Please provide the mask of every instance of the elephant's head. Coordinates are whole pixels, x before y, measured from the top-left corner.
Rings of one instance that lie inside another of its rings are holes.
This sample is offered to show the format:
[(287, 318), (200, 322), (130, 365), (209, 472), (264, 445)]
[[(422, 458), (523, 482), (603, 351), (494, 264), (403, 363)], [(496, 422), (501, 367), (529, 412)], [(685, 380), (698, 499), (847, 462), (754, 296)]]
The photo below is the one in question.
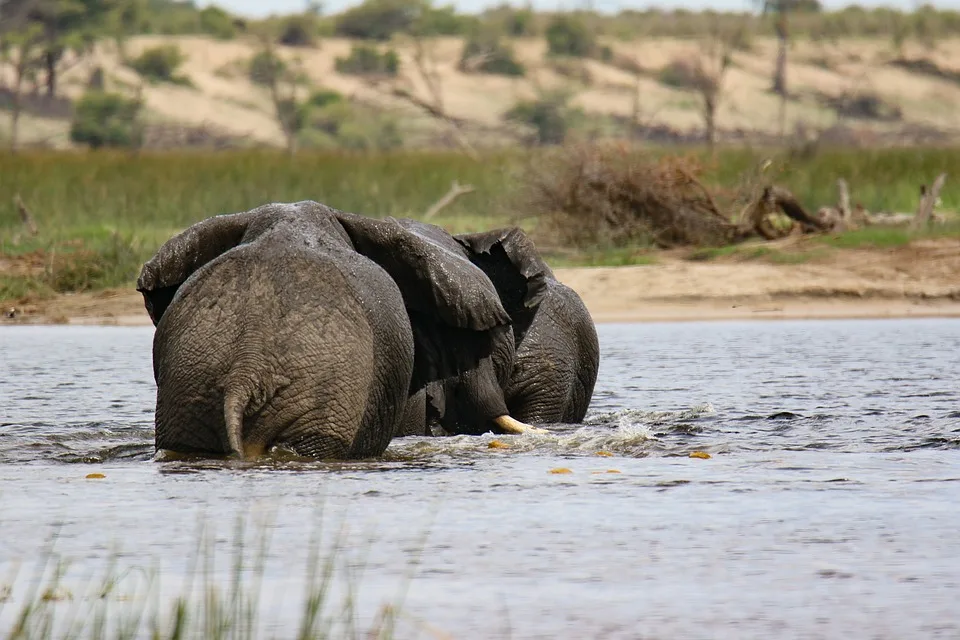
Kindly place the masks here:
[(528, 329), (547, 290), (547, 281), (555, 278), (548, 265), (543, 261), (530, 238), (518, 226), (483, 232), (453, 236), (467, 251), (471, 260), (490, 278), (498, 292), (503, 305), (511, 318), (516, 341), (519, 345)]
[[(429, 372), (425, 420), (437, 419), (447, 428), (457, 433), (482, 433), (492, 428), (511, 433), (523, 432), (529, 427), (510, 418), (503, 394), (512, 369), (515, 346), (510, 325), (491, 326), (482, 336), (484, 356), (478, 361), (473, 358), (478, 351), (476, 331), (465, 325), (462, 318), (437, 318), (405, 292), (416, 344), (417, 369)], [(389, 227), (364, 217), (352, 216), (341, 220), (359, 250), (386, 268), (395, 279), (411, 277), (396, 262), (400, 255), (392, 249), (399, 236), (412, 246), (430, 245), (429, 260), (419, 261), (416, 269), (429, 273), (428, 279), (436, 285), (450, 283), (440, 288), (457, 294), (445, 307), (459, 314), (483, 314), (483, 306), (489, 305), (492, 297), (501, 300), (496, 284), (471, 259), (466, 249), (441, 227), (410, 219), (389, 220)]]
[(516, 343), (515, 367), (505, 393), (510, 414), (524, 420), (539, 422), (578, 422), (583, 419), (590, 402), (599, 367), (599, 344), (594, 324), (587, 309), (576, 292), (558, 281), (539, 255), (532, 241), (518, 227), (455, 236), (467, 248), (472, 259), (493, 281), (512, 320)]

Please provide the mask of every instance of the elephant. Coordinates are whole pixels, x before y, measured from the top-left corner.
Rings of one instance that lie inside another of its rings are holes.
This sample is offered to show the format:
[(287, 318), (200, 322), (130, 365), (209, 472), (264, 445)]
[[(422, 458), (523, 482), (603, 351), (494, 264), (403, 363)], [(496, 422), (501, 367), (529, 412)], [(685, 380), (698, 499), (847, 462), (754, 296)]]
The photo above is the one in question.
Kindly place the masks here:
[[(268, 204), (249, 211), (208, 217), (169, 239), (142, 268), (136, 285), (155, 328), (152, 356), (156, 384), (155, 443), (157, 450), (252, 458), (279, 444), (304, 457), (346, 459), (379, 456), (408, 420), (421, 418), (410, 404), (430, 384), (488, 366), (512, 323), (491, 280), (473, 263), (404, 228), (394, 218), (376, 219), (331, 208), (313, 201)], [(532, 427), (509, 417), (502, 401), (476, 404), (484, 423), (504, 433), (523, 433)]]
[(598, 336), (590, 314), (577, 293), (557, 280), (551, 269), (543, 261), (531, 239), (518, 226), (484, 232), (456, 235), (455, 239), (468, 250), (471, 260), (486, 273), (496, 287), (504, 307), (511, 317), (516, 350), (512, 371), (505, 389), (506, 406), (512, 418), (531, 423), (581, 423), (589, 406), (598, 373), (600, 356)]
[[(435, 425), (441, 427), (442, 433), (479, 435), (491, 430), (489, 415), (510, 416), (504, 391), (509, 384), (514, 365), (516, 343), (513, 330), (508, 324), (491, 330), (491, 350), (489, 355), (481, 359), (477, 365), (450, 376), (429, 382), (422, 391), (411, 397), (408, 406), (408, 415), (399, 435), (433, 435)], [(475, 266), (469, 249), (440, 226), (412, 219), (400, 219), (396, 222), (409, 232), (443, 252), (452, 260), (467, 265)], [(535, 280), (530, 284), (532, 304), (536, 304), (542, 280)], [(522, 278), (521, 274), (513, 263), (505, 262), (501, 268), (515, 278)], [(499, 298), (500, 294), (491, 280), (490, 287)]]

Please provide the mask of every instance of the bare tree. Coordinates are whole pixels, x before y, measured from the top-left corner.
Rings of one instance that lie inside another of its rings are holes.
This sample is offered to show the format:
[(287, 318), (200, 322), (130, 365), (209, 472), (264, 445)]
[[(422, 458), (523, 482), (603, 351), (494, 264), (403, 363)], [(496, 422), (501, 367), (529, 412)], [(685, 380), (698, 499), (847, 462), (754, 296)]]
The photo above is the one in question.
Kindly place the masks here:
[(786, 102), (788, 97), (787, 74), (789, 39), (789, 15), (797, 6), (801, 0), (763, 0), (762, 8), (763, 14), (774, 14), (774, 27), (778, 42), (778, 47), (772, 85), (772, 90), (780, 97), (779, 120), (779, 133), (781, 138), (785, 135), (786, 121)]
[(303, 73), (298, 61), (294, 68), (289, 68), (277, 53), (270, 36), (261, 37), (261, 53), (269, 62), (265, 78), (278, 122), (285, 138), (287, 151), (292, 155), (296, 152), (299, 133), (303, 127), (302, 106), (299, 101), (298, 88), (303, 79)]
[(733, 51), (741, 45), (746, 35), (745, 28), (724, 29), (719, 23), (715, 22), (708, 37), (701, 41), (700, 49), (694, 68), (696, 88), (702, 99), (701, 111), (704, 121), (706, 141), (709, 149), (713, 149), (716, 138), (716, 115), (722, 95), (722, 84), (724, 76), (731, 64)]
[[(465, 120), (453, 116), (445, 110), (442, 79), (432, 52), (424, 36), (415, 33), (411, 35), (413, 50), (413, 72), (407, 75), (402, 66), (400, 73), (395, 77), (380, 75), (366, 76), (367, 85), (381, 91), (385, 86), (390, 94), (406, 101), (446, 124), (455, 142), (470, 158), (479, 159), (478, 155), (464, 133)], [(417, 78), (425, 86), (428, 95), (426, 99), (416, 94), (416, 82)]]
[(41, 60), (42, 52), (42, 31), (35, 25), (25, 25), (21, 30), (9, 31), (0, 35), (0, 59), (12, 68), (14, 76), (11, 91), (12, 102), (10, 114), (10, 131), (9, 144), (11, 150), (16, 151), (19, 143), (19, 128), (23, 107), (24, 82), (36, 77), (37, 67)]

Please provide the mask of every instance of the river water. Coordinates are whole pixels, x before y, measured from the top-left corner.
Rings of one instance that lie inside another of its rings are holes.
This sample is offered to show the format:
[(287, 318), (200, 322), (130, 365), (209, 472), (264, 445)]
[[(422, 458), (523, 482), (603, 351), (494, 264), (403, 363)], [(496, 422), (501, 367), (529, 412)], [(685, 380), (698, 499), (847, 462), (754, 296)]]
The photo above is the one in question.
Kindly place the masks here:
[[(321, 593), (318, 619), (335, 636), (362, 636), (374, 627), (398, 638), (958, 638), (960, 629), (960, 322), (952, 319), (600, 325), (602, 365), (587, 425), (551, 427), (551, 434), (396, 440), (381, 460), (332, 464), (279, 459), (253, 463), (154, 459), (152, 450), (153, 382), (150, 356), (152, 328), (68, 327), (9, 327), (0, 329), (0, 632), (6, 636), (29, 602), (38, 604), (24, 623), (36, 636), (92, 628), (100, 614), (117, 634), (146, 637), (152, 629), (171, 630), (175, 598), (185, 599), (187, 637), (214, 637), (219, 610), (225, 638), (251, 628), (261, 637), (292, 637), (303, 623), (307, 595)], [(242, 616), (228, 607), (245, 602)]]

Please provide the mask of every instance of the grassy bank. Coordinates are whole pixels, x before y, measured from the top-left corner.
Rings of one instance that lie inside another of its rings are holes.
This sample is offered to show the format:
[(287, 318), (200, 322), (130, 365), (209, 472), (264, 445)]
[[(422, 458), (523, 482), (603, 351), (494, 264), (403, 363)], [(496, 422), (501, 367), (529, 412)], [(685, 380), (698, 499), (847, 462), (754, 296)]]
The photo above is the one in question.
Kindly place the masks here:
[[(529, 229), (537, 221), (522, 217), (524, 172), (539, 166), (540, 152), (502, 151), (475, 161), (458, 152), (402, 151), (372, 155), (340, 153), (302, 154), (292, 158), (276, 151), (246, 151), (242, 152), (129, 154), (112, 152), (68, 153), (40, 152), (0, 156), (0, 300), (117, 286), (132, 282), (142, 264), (164, 240), (186, 226), (214, 214), (246, 210), (268, 202), (314, 199), (348, 211), (377, 215), (420, 217), (456, 182), (473, 186), (475, 191), (456, 200), (431, 220), (455, 232), (483, 229), (516, 222)], [(701, 166), (701, 181), (730, 203), (757, 179), (765, 158), (773, 160), (763, 172), (763, 179), (788, 187), (810, 210), (836, 201), (836, 179), (844, 176), (850, 185), (853, 199), (872, 211), (913, 211), (920, 183), (930, 183), (938, 172), (960, 176), (960, 153), (948, 149), (828, 150), (808, 159), (792, 159), (763, 150), (722, 150), (712, 157), (698, 150), (686, 151), (692, 164)], [(627, 250), (607, 251), (603, 247), (556, 255), (562, 264), (622, 264), (650, 259)], [(15, 199), (18, 194), (32, 214), (39, 232), (32, 236), (22, 223)], [(960, 191), (950, 187), (950, 179), (941, 195), (944, 209), (960, 209)], [(661, 149), (645, 153), (678, 153)]]

